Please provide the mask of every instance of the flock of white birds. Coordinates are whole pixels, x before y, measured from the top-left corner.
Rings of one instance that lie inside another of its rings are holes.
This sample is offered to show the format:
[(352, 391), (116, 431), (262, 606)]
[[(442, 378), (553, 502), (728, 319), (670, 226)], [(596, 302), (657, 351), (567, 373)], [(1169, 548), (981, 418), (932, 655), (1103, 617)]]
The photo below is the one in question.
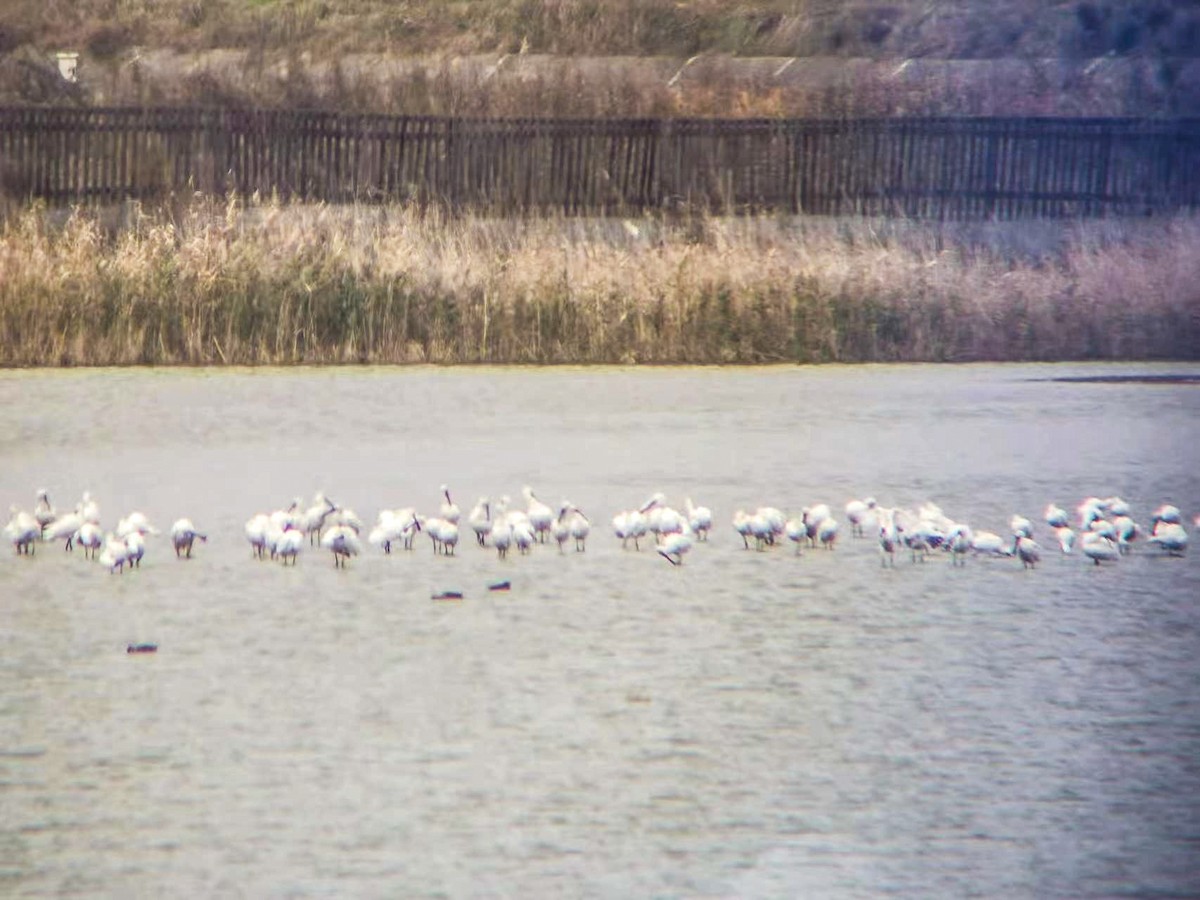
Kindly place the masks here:
[[(410, 551), (420, 534), (429, 538), (435, 554), (455, 555), (463, 526), (471, 531), (479, 548), (492, 548), (503, 560), (513, 551), (527, 555), (539, 544), (557, 543), (559, 552), (585, 550), (592, 522), (579, 507), (565, 499), (555, 508), (541, 501), (527, 485), (522, 491), (524, 506), (514, 505), (508, 495), (494, 501), (482, 496), (464, 518), (445, 484), (437, 514), (424, 514), (411, 507), (382, 510), (369, 532), (358, 515), (318, 492), (309, 506), (297, 498), (286, 508), (250, 517), (243, 531), (256, 557), (294, 565), (306, 546), (328, 550), (338, 568), (363, 552), (363, 531), (367, 542), (389, 554), (395, 546)], [(865, 539), (872, 534), (878, 539), (881, 565), (894, 566), (897, 552), (906, 553), (914, 563), (939, 552), (961, 566), (968, 556), (1012, 557), (1031, 569), (1041, 560), (1042, 549), (1035, 539), (1033, 521), (1014, 514), (1007, 534), (973, 529), (946, 516), (939, 507), (929, 502), (914, 510), (880, 505), (873, 497), (846, 502), (843, 512), (853, 538)], [(37, 491), (33, 512), (11, 506), (11, 518), (3, 531), (18, 555), (34, 556), (38, 543), (62, 543), (67, 552), (80, 545), (85, 555), (114, 573), (138, 568), (145, 553), (147, 535), (159, 534), (143, 513), (133, 512), (119, 520), (113, 530), (103, 530), (98, 504), (88, 491), (66, 514), (56, 512), (45, 489)], [(1058, 550), (1069, 555), (1077, 548), (1096, 565), (1119, 559), (1140, 542), (1171, 555), (1183, 555), (1189, 538), (1181, 509), (1168, 503), (1154, 510), (1147, 526), (1134, 521), (1130, 505), (1118, 497), (1089, 497), (1079, 504), (1074, 515), (1051, 503), (1042, 516)], [(696, 543), (706, 542), (714, 524), (711, 510), (686, 498), (683, 509), (672, 508), (660, 492), (639, 506), (619, 512), (611, 520), (612, 532), (624, 548), (640, 550), (644, 541), (674, 566), (681, 565)], [(790, 542), (798, 554), (803, 546), (833, 550), (842, 527), (828, 504), (816, 504), (789, 518), (775, 506), (736, 511), (731, 524), (746, 548), (761, 551)], [(195, 541), (208, 541), (189, 518), (179, 518), (168, 531), (177, 558), (191, 558)], [(1200, 528), (1200, 515), (1192, 523)]]

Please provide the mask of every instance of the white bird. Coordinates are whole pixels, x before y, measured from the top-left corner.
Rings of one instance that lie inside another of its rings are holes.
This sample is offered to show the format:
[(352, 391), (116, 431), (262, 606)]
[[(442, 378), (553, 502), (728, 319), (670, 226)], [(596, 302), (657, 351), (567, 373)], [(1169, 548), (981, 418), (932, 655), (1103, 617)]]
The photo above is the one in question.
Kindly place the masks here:
[(98, 504), (89, 491), (84, 491), (80, 502), (82, 507), (81, 514), (85, 522), (89, 522), (100, 525), (100, 513)]
[(585, 551), (586, 545), (586, 540), (590, 533), (590, 522), (580, 509), (564, 500), (563, 506), (570, 506), (570, 514), (567, 522), (570, 534), (574, 540), (576, 551), (581, 552)]
[(785, 522), (785, 533), (789, 540), (795, 544), (795, 555), (801, 555), (802, 544), (807, 541), (807, 527), (802, 518), (794, 517)]
[(685, 506), (687, 513), (688, 524), (695, 535), (697, 541), (706, 542), (708, 534), (712, 526), (713, 518), (711, 510), (705, 506), (695, 506), (690, 497), (685, 497)]
[(956, 523), (947, 516), (937, 504), (927, 502), (920, 505), (918, 512), (918, 520), (930, 524), (939, 532), (944, 535)]
[(1130, 505), (1122, 498), (1115, 496), (1104, 499), (1104, 505), (1110, 515), (1116, 517), (1129, 516), (1131, 512)]
[(971, 549), (974, 539), (973, 530), (967, 524), (954, 524), (947, 532), (945, 541), (943, 545), (951, 553), (952, 565), (966, 565), (965, 555)]
[(410, 514), (409, 521), (402, 534), (403, 542), (403, 549), (410, 551), (413, 549), (413, 544), (416, 534), (423, 530), (425, 520), (413, 510), (407, 510)]
[(752, 526), (751, 522), (752, 516), (739, 508), (733, 515), (732, 524), (734, 529), (743, 539), (744, 545), (744, 549), (749, 549), (749, 538), (752, 532)]
[(131, 569), (135, 567), (140, 568), (140, 563), (144, 555), (145, 547), (144, 533), (139, 530), (132, 530), (124, 538), (126, 549), (125, 559)]
[(1097, 497), (1087, 497), (1077, 508), (1080, 530), (1085, 531), (1090, 529), (1094, 521), (1103, 519), (1104, 501)]
[(1168, 523), (1162, 525), (1155, 534), (1150, 537), (1147, 542), (1157, 544), (1170, 555), (1181, 556), (1186, 550), (1188, 542), (1188, 535), (1184, 526), (1180, 523)]
[(909, 545), (915, 557), (920, 552), (922, 562), (926, 561), (930, 550), (942, 547), (949, 531), (955, 524), (947, 517), (941, 514), (939, 509), (937, 516), (922, 516), (911, 531)]
[(48, 525), (56, 519), (56, 513), (50, 501), (48, 492), (45, 488), (41, 488), (36, 493), (36, 500), (33, 515), (43, 533)]
[[(569, 520), (570, 505), (564, 502), (560, 507), (559, 512), (553, 521), (551, 527), (551, 535), (558, 546), (560, 554), (565, 553), (565, 546), (570, 537), (570, 527)], [(621, 536), (619, 530), (617, 536)], [(623, 538), (623, 548), (625, 543)]]
[(139, 533), (144, 536), (148, 534), (158, 534), (157, 530), (152, 525), (144, 514), (136, 510), (118, 521), (115, 535), (120, 538), (124, 538), (135, 532)]
[[(768, 547), (773, 545), (775, 536), (772, 520), (764, 509), (760, 507), (749, 519), (749, 534), (754, 537), (756, 551), (761, 552)], [(807, 527), (804, 535), (807, 539)], [(786, 520), (783, 528), (786, 530)]]
[(11, 541), (17, 554), (33, 555), (35, 551), (35, 541), (40, 537), (42, 532), (41, 527), (33, 515), (14, 506), (10, 506), (11, 518), (5, 529), (5, 533)]
[(486, 543), (486, 539), (491, 528), (491, 519), (490, 504), (487, 497), (481, 497), (468, 515), (468, 523), (475, 534), (479, 546), (483, 547)]
[(368, 534), (368, 541), (371, 545), (381, 547), (386, 554), (390, 554), (392, 543), (404, 541), (408, 532), (415, 520), (415, 511), (411, 509), (384, 509), (378, 513), (376, 525)]
[(361, 518), (351, 509), (336, 504), (334, 509), (326, 519), (326, 527), (343, 526), (351, 529), (356, 535), (360, 535), (364, 528), (364, 524)]
[(489, 541), (501, 559), (505, 559), (512, 542), (512, 527), (507, 515), (507, 505), (508, 501), (506, 497), (502, 497), (493, 510), (492, 526), (489, 532)]
[(1024, 535), (1017, 535), (1014, 545), (1014, 552), (1022, 562), (1023, 568), (1034, 568), (1040, 560), (1040, 547), (1031, 537)]
[(1156, 509), (1152, 514), (1151, 523), (1151, 531), (1153, 535), (1158, 532), (1160, 524), (1182, 524), (1182, 515), (1179, 507), (1169, 504), (1164, 504)]
[(987, 531), (981, 531), (975, 533), (971, 543), (971, 548), (977, 555), (988, 556), (1011, 557), (1014, 550), (997, 534)]
[(817, 531), (817, 540), (828, 550), (833, 550), (836, 540), (838, 532), (838, 522), (830, 516), (820, 521)]
[(639, 540), (647, 533), (647, 524), (644, 516), (639, 509), (622, 511), (613, 517), (612, 523), (614, 534), (621, 539), (622, 549), (627, 549), (627, 544), (630, 539), (634, 542), (635, 550), (640, 550)]
[(1082, 553), (1098, 565), (1103, 561), (1110, 561), (1117, 560), (1119, 556), (1117, 545), (1113, 539), (1098, 531), (1090, 530), (1083, 533), (1081, 543)]
[(507, 520), (498, 519), (493, 521), (492, 527), (489, 536), (489, 540), (501, 559), (505, 559), (513, 541), (513, 534), (512, 527)]
[(356, 531), (348, 525), (342, 524), (330, 526), (321, 539), (321, 545), (332, 552), (335, 564), (335, 568), (340, 567), (344, 568), (349, 557), (359, 555), (361, 551), (361, 545)]
[(658, 547), (657, 552), (666, 559), (674, 566), (682, 565), (683, 558), (693, 547), (693, 537), (690, 527), (685, 523), (680, 531), (668, 533)]
[(537, 541), (535, 529), (531, 520), (527, 517), (512, 525), (512, 540), (521, 555), (528, 555)]
[(1014, 537), (1023, 537), (1032, 538), (1032, 522), (1027, 518), (1018, 514), (1014, 514), (1010, 520), (1010, 528)]
[(264, 513), (260, 513), (251, 517), (244, 525), (244, 532), (251, 545), (256, 558), (263, 560), (266, 556), (268, 534), (271, 526), (271, 517)]
[(453, 502), (447, 485), (441, 484), (440, 489), (445, 501), (440, 505), (439, 516), (443, 519), (457, 525), (460, 519), (460, 511), (458, 506)]
[(455, 555), (455, 551), (458, 543), (460, 534), (457, 522), (444, 518), (440, 520), (439, 533), (439, 541), (443, 555)]
[(865, 529), (864, 524), (868, 516), (873, 512), (877, 505), (877, 501), (872, 496), (861, 500), (853, 499), (845, 504), (845, 512), (852, 529), (852, 537), (865, 537)]
[(108, 568), (111, 573), (119, 571), (123, 574), (130, 548), (125, 540), (110, 533), (105, 536), (104, 550), (99, 554), (99, 562)]
[(1046, 506), (1043, 516), (1045, 521), (1048, 526), (1055, 529), (1069, 526), (1069, 520), (1067, 512), (1063, 508), (1051, 503)]
[(756, 512), (755, 516), (761, 516), (765, 521), (770, 533), (766, 539), (767, 544), (774, 546), (777, 539), (784, 534), (786, 523), (786, 517), (782, 511), (775, 507), (768, 506), (759, 508)]
[(85, 524), (81, 512), (81, 506), (77, 506), (75, 511), (60, 516), (50, 523), (43, 533), (44, 541), (65, 540), (64, 551), (73, 551), (73, 544), (80, 529)]
[(273, 556), (277, 556), (285, 566), (290, 559), (292, 566), (296, 565), (298, 556), (304, 544), (305, 533), (299, 528), (289, 525), (275, 536)]
[(646, 518), (648, 531), (654, 535), (656, 544), (661, 543), (664, 535), (678, 533), (686, 523), (684, 516), (674, 509), (665, 505), (665, 495), (657, 491), (639, 510)]
[(531, 487), (527, 485), (522, 488), (522, 493), (527, 503), (527, 517), (537, 540), (544, 543), (555, 518), (554, 512), (548, 505), (536, 498)]
[(1116, 541), (1111, 539), (1108, 535), (1089, 529), (1082, 537), (1080, 547), (1085, 556), (1098, 565), (1103, 562), (1109, 562), (1121, 555), (1117, 550)]
[(1142, 536), (1142, 528), (1126, 514), (1119, 514), (1114, 518), (1112, 523), (1116, 536), (1119, 553), (1124, 555), (1131, 552), (1133, 542)]
[(427, 518), (423, 524), (423, 529), (431, 541), (435, 556), (442, 552), (442, 531), (443, 525), (448, 525), (447, 520), (435, 516)]
[(85, 559), (96, 559), (100, 548), (104, 540), (104, 536), (98, 524), (86, 520), (80, 527), (75, 540), (84, 550)]
[(190, 560), (194, 541), (198, 539), (202, 542), (206, 542), (208, 538), (205, 534), (198, 532), (191, 520), (187, 518), (180, 518), (173, 523), (170, 534), (177, 558), (183, 555)]
[(910, 531), (900, 533), (901, 540), (910, 551), (910, 562), (915, 563), (919, 561), (923, 563), (927, 561), (932, 545), (928, 533), (920, 522)]
[(879, 542), (881, 558), (881, 566), (895, 567), (895, 553), (898, 542), (898, 534), (894, 522), (879, 525)]
[(1060, 548), (1064, 554), (1070, 554), (1074, 548), (1076, 535), (1073, 529), (1066, 525), (1055, 527), (1055, 535), (1059, 543)]
[(802, 510), (802, 518), (805, 524), (810, 546), (815, 547), (818, 539), (818, 533), (821, 523), (832, 514), (828, 504), (819, 504), (813, 507), (807, 507)]
[(301, 528), (309, 537), (310, 544), (315, 544), (320, 542), (322, 532), (331, 513), (336, 509), (336, 505), (319, 490), (314, 496), (313, 502), (303, 514)]
[(272, 527), (281, 533), (286, 530), (297, 530), (303, 533), (307, 533), (306, 520), (306, 514), (300, 509), (302, 502), (300, 498), (295, 498), (287, 508), (275, 510), (268, 515)]

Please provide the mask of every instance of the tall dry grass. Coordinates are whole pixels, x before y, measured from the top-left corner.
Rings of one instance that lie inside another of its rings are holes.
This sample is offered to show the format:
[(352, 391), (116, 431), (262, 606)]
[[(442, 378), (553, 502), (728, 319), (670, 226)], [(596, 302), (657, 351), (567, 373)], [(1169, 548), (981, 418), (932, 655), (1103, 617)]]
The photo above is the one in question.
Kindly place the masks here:
[(62, 222), (36, 206), (9, 220), (0, 233), (0, 363), (7, 366), (174, 364), (412, 363), (743, 363), (830, 361), (1198, 358), (1200, 350), (1200, 225), (1195, 221), (993, 226), (986, 232), (916, 223), (776, 218), (659, 220), (495, 220), (395, 207), (353, 209), (234, 200), (221, 207), (200, 199), (175, 210), (129, 207), (120, 224), (78, 209)]
[(298, 48), (331, 56), (367, 51), (426, 54), (432, 47), (447, 53), (516, 52), (523, 47), (536, 53), (689, 56), (699, 52), (791, 56), (816, 55), (969, 58), (1105, 57), (1115, 55), (1194, 56), (1200, 15), (1194, 4), (1121, 0), (1081, 0), (1065, 3), (1012, 0), (1003, 4), (979, 0), (772, 0), (453, 0), (134, 0), (6, 0), (0, 7), (0, 47), (26, 42), (52, 47), (70, 46), (107, 57), (133, 47), (171, 46), (187, 51), (215, 48)]

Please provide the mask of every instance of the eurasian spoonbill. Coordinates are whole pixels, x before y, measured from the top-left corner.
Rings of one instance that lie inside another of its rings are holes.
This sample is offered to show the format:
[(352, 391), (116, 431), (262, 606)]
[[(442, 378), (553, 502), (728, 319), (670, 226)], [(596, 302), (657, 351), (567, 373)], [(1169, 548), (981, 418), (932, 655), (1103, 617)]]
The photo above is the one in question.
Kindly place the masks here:
[(1046, 508), (1043, 515), (1045, 523), (1053, 529), (1056, 529), (1069, 526), (1069, 520), (1067, 512), (1063, 508), (1051, 503)]
[(662, 542), (657, 548), (657, 552), (666, 559), (674, 566), (682, 565), (683, 558), (693, 547), (693, 537), (690, 527), (684, 522), (681, 530), (666, 534)]
[(855, 499), (847, 502), (844, 509), (852, 530), (852, 537), (865, 537), (865, 531), (864, 522), (875, 509), (877, 502), (872, 496), (861, 500)]
[(4, 531), (13, 544), (18, 555), (35, 555), (35, 541), (41, 537), (41, 527), (33, 515), (14, 505), (10, 507), (11, 518)]
[(1157, 532), (1149, 538), (1147, 542), (1156, 544), (1170, 555), (1177, 556), (1182, 556), (1186, 550), (1188, 542), (1188, 535), (1184, 526), (1180, 523), (1167, 522), (1161, 525)]
[(1103, 561), (1113, 561), (1118, 559), (1119, 553), (1115, 541), (1107, 535), (1095, 530), (1090, 530), (1083, 533), (1081, 541), (1081, 549), (1083, 554), (1094, 562), (1098, 566)]
[(356, 531), (348, 525), (342, 524), (331, 525), (321, 537), (321, 545), (332, 552), (336, 568), (340, 567), (344, 568), (348, 559), (361, 553), (361, 545)]
[(1024, 568), (1034, 568), (1040, 560), (1040, 547), (1032, 538), (1024, 534), (1016, 535), (1013, 551), (1021, 561)]
[(177, 557), (184, 556), (190, 560), (194, 541), (198, 539), (202, 542), (207, 542), (207, 536), (196, 529), (192, 521), (187, 518), (180, 518), (174, 522), (171, 528), (171, 538)]
[(476, 537), (478, 545), (483, 548), (486, 544), (486, 540), (491, 528), (491, 519), (490, 504), (487, 497), (481, 497), (468, 515), (468, 522)]
[(56, 519), (56, 512), (50, 501), (48, 492), (45, 488), (41, 488), (36, 493), (36, 500), (33, 515), (43, 533), (48, 525)]
[(546, 504), (536, 497), (531, 487), (527, 485), (522, 488), (522, 492), (527, 504), (527, 516), (533, 532), (540, 543), (545, 541), (555, 517), (553, 510)]
[(713, 518), (711, 510), (705, 506), (695, 506), (690, 496), (685, 498), (685, 505), (688, 523), (698, 542), (706, 542), (708, 534), (712, 526)]

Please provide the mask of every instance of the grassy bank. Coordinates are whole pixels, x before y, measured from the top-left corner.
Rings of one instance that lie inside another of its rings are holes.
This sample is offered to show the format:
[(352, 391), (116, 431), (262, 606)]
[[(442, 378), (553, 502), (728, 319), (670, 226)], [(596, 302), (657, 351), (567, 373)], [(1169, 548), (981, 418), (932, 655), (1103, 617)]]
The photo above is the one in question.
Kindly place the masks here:
[[(0, 103), (102, 105), (197, 103), (446, 115), (714, 116), (963, 115), (1197, 115), (1200, 109), (1200, 6), (1177, 3), (1094, 0), (1050, 4), (1024, 0), (1000, 5), (982, 0), (749, 0), (404, 0), (8, 0), (0, 5)], [(77, 83), (63, 80), (54, 55), (59, 51), (78, 52)]]
[(451, 219), (402, 207), (359, 209), (230, 202), (222, 207), (200, 200), (177, 210), (127, 209), (120, 223), (79, 211), (60, 221), (38, 208), (10, 218), (0, 234), (0, 365), (52, 365), (374, 363), (730, 363), (927, 360), (937, 361), (1198, 358), (1200, 346), (1200, 223), (1192, 221), (991, 226), (990, 232), (917, 223), (766, 218), (608, 221)]
[(453, 55), (483, 52), (689, 56), (699, 53), (781, 56), (826, 55), (973, 58), (1131, 55), (1194, 56), (1200, 16), (1193, 4), (1112, 0), (1042, 3), (1026, 0), (997, 4), (981, 0), (856, 0), (741, 0), (474, 0), (174, 0), (7, 0), (0, 12), (0, 51), (27, 42), (59, 50), (67, 45), (99, 57), (114, 55), (135, 47), (166, 46), (188, 51), (216, 48), (291, 48), (334, 57), (351, 52), (427, 53), (433, 48)]

